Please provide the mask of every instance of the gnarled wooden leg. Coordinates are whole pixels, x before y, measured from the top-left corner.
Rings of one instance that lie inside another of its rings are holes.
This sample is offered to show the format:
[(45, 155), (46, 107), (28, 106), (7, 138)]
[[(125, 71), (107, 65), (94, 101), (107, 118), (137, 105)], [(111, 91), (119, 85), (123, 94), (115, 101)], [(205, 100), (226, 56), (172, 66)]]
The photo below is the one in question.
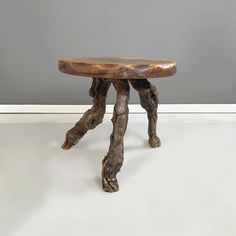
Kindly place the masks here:
[(137, 90), (139, 94), (141, 106), (147, 111), (148, 121), (148, 129), (149, 139), (148, 141), (150, 146), (154, 148), (159, 147), (161, 143), (159, 138), (156, 134), (157, 113), (158, 101), (158, 93), (155, 86), (150, 84), (150, 82), (146, 79), (133, 79), (129, 80), (133, 88)]
[(82, 118), (76, 123), (74, 127), (67, 132), (64, 144), (62, 146), (63, 149), (69, 149), (79, 141), (86, 133), (89, 129), (92, 129), (102, 122), (104, 115), (106, 107), (106, 98), (108, 90), (110, 86), (110, 82), (104, 79), (98, 78), (93, 78), (92, 86), (91, 87), (89, 93), (90, 96), (93, 97), (93, 101), (94, 105), (93, 104), (92, 108), (85, 112)]
[(119, 190), (118, 182), (117, 181), (116, 176), (120, 169), (123, 163), (124, 156), (123, 142), (123, 138), (126, 130), (128, 118), (128, 112), (129, 90), (129, 84), (127, 80), (117, 80), (119, 79), (113, 81), (113, 84), (117, 92), (117, 99), (116, 103), (114, 107), (114, 111), (112, 120), (113, 124), (113, 131), (110, 137), (110, 143), (109, 150), (103, 161), (102, 179), (102, 183), (104, 191), (109, 192), (114, 192)]

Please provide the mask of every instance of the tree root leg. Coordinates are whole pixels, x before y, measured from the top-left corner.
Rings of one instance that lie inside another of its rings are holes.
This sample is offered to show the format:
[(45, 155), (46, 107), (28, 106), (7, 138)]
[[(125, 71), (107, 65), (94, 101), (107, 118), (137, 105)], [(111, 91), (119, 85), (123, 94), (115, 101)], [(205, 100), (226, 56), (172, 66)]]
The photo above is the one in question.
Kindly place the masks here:
[(148, 140), (150, 147), (155, 148), (155, 147), (159, 147), (161, 144), (159, 137), (156, 134), (157, 113), (158, 103), (158, 93), (156, 87), (150, 83), (147, 79), (133, 79), (129, 80), (133, 88), (138, 91), (140, 99), (141, 106), (146, 110), (148, 119), (148, 130), (149, 140)]
[(65, 140), (62, 146), (63, 149), (69, 149), (74, 145), (86, 134), (88, 130), (93, 129), (99, 124), (102, 122), (105, 113), (106, 105), (106, 99), (107, 93), (111, 83), (108, 81), (104, 79), (98, 78), (93, 78), (92, 86), (91, 87), (89, 93), (90, 96), (93, 97), (93, 104), (92, 108), (85, 112), (81, 119), (77, 122), (73, 128), (68, 131), (67, 131)]
[(110, 144), (109, 149), (107, 154), (103, 160), (102, 179), (102, 184), (104, 191), (109, 192), (115, 192), (119, 190), (119, 187), (116, 176), (120, 170), (123, 163), (124, 155), (124, 149), (123, 140), (127, 125), (128, 119), (128, 112), (129, 90), (130, 90), (128, 80), (117, 79), (112, 82), (117, 92), (117, 98), (116, 103), (114, 107), (114, 111), (112, 120), (113, 124), (113, 131), (110, 137)]

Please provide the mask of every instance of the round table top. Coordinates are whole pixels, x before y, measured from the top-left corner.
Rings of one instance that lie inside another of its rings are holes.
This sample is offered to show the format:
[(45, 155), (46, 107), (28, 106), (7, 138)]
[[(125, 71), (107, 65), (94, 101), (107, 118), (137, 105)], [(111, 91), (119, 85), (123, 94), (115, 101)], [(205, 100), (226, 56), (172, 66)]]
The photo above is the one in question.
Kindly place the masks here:
[(94, 77), (100, 78), (123, 79), (129, 79), (150, 78), (165, 77), (170, 76), (176, 73), (176, 62), (168, 60), (141, 59), (137, 58), (122, 58), (102, 57), (97, 58), (66, 58), (59, 60), (58, 66), (60, 71), (64, 73), (81, 76)]

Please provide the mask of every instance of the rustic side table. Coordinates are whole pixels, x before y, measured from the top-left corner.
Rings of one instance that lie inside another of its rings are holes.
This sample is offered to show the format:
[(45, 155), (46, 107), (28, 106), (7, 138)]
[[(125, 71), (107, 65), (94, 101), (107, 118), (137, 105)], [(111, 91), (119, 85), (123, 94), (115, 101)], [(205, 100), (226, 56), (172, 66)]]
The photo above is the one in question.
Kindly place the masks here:
[(92, 129), (102, 122), (105, 113), (106, 105), (106, 98), (108, 90), (112, 83), (117, 92), (116, 103), (114, 107), (114, 111), (112, 120), (113, 124), (113, 131), (110, 137), (110, 144), (108, 152), (102, 163), (102, 185), (105, 192), (114, 192), (119, 190), (119, 188), (116, 176), (122, 165), (124, 157), (123, 138), (126, 130), (128, 118), (128, 104), (130, 87), (129, 82), (135, 90), (137, 90), (140, 98), (141, 106), (147, 111), (148, 125), (149, 145), (154, 148), (160, 146), (160, 140), (156, 133), (158, 98), (158, 94), (155, 86), (151, 85), (147, 78), (167, 77), (176, 73), (176, 65), (175, 61), (163, 60), (136, 59), (132, 58), (81, 58), (79, 59), (69, 58), (59, 60), (59, 70), (64, 73), (80, 76), (93, 77), (92, 85), (89, 91), (89, 95), (93, 98), (93, 104), (92, 108), (85, 112), (81, 119), (76, 123), (74, 127), (67, 132), (64, 144), (62, 146), (63, 149), (69, 149), (79, 141), (86, 133), (90, 129)]

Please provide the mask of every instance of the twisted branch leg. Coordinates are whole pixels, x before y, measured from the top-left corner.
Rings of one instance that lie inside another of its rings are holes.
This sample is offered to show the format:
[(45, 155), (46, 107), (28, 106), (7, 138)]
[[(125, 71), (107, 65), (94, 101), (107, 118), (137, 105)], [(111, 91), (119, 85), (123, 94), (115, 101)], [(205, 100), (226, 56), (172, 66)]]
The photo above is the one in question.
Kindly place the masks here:
[(64, 144), (62, 146), (63, 149), (69, 149), (74, 145), (86, 134), (89, 129), (92, 129), (102, 122), (104, 115), (106, 107), (106, 98), (108, 90), (110, 86), (110, 82), (104, 79), (97, 78), (93, 78), (92, 86), (91, 87), (89, 93), (90, 96), (93, 97), (93, 101), (94, 105), (93, 104), (92, 108), (85, 112), (82, 118), (76, 123), (74, 127), (67, 132)]
[(103, 161), (102, 179), (102, 183), (104, 191), (109, 192), (114, 192), (119, 190), (118, 182), (117, 181), (116, 176), (122, 166), (124, 157), (123, 138), (126, 130), (128, 118), (128, 112), (129, 90), (129, 84), (127, 80), (119, 80), (117, 79), (112, 82), (117, 92), (117, 99), (116, 103), (114, 107), (114, 111), (112, 120), (113, 124), (113, 131), (110, 137), (110, 144), (108, 152)]
[(159, 147), (161, 143), (159, 138), (156, 134), (157, 113), (158, 101), (158, 93), (155, 86), (150, 84), (150, 82), (146, 79), (133, 79), (129, 80), (133, 88), (138, 91), (140, 99), (141, 106), (147, 111), (148, 121), (148, 131), (149, 139), (148, 141), (150, 146), (154, 148)]

